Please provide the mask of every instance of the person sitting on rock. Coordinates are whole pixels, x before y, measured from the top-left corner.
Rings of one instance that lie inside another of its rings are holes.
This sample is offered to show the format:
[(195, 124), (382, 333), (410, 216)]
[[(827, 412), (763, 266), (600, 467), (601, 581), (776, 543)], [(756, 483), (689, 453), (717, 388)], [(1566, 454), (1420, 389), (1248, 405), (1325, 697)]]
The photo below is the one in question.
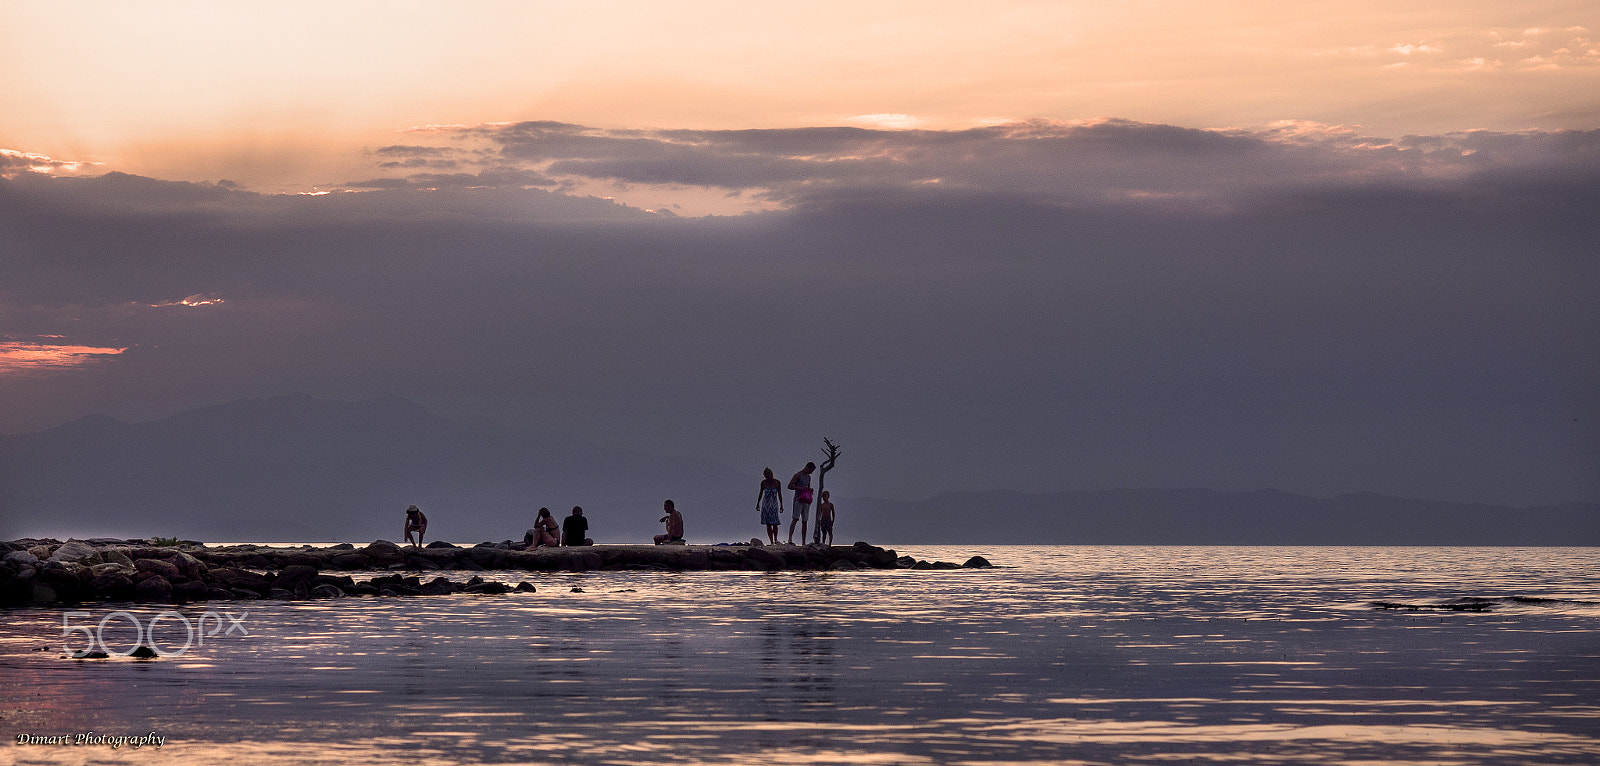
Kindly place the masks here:
[(666, 523), (666, 534), (653, 536), (656, 545), (669, 544), (685, 544), (683, 519), (681, 513), (675, 509), (673, 501), (669, 499), (665, 501), (663, 507), (666, 515), (659, 520)]
[[(423, 546), (423, 536), (426, 530), (428, 522), (426, 517), (416, 505), (410, 505), (406, 511), (406, 517), (404, 527), (404, 540), (419, 548)], [(415, 538), (413, 541), (413, 533), (415, 533)]]
[(538, 512), (534, 529), (529, 531), (533, 532), (532, 548), (561, 545), (561, 537), (560, 526), (556, 521), (548, 508), (541, 507)]
[(588, 522), (583, 513), (583, 509), (579, 506), (574, 506), (570, 514), (562, 523), (562, 538), (559, 544), (567, 546), (586, 546), (593, 545), (592, 539), (587, 538)]

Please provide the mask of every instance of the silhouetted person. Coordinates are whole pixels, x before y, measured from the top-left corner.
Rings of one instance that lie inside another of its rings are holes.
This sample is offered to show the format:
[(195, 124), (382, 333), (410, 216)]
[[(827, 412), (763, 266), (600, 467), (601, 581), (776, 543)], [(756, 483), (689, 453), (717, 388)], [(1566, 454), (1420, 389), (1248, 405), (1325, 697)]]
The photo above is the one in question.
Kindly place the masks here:
[(659, 520), (666, 523), (666, 534), (653, 536), (656, 545), (667, 544), (686, 544), (684, 537), (684, 525), (681, 513), (675, 509), (673, 500), (665, 500), (663, 507), (666, 514)]
[(568, 546), (586, 546), (594, 544), (592, 539), (587, 538), (588, 522), (583, 515), (583, 509), (579, 506), (574, 506), (571, 513), (562, 523), (562, 537), (561, 544)]
[[(404, 541), (411, 543), (416, 547), (421, 547), (423, 543), (423, 537), (428, 526), (427, 518), (416, 505), (412, 505), (407, 508), (404, 529)], [(415, 533), (415, 540), (412, 539)]]
[(774, 545), (778, 544), (778, 535), (783, 509), (782, 491), (784, 487), (779, 480), (775, 479), (771, 468), (765, 468), (763, 472), (764, 478), (760, 484), (757, 507), (761, 521), (766, 527), (769, 542)]
[(561, 545), (561, 533), (560, 526), (553, 517), (548, 508), (541, 507), (538, 512), (534, 529), (530, 531), (532, 538), (531, 547), (556, 546)]
[(833, 543), (833, 532), (835, 513), (834, 505), (830, 500), (830, 493), (826, 490), (821, 493), (817, 508), (816, 520), (818, 532), (818, 541), (830, 547)]
[(813, 493), (811, 487), (811, 474), (815, 471), (816, 467), (814, 463), (808, 462), (802, 470), (794, 475), (788, 485), (788, 489), (795, 491), (792, 508), (792, 519), (789, 531), (788, 543), (793, 545), (794, 529), (796, 524), (800, 525), (802, 542), (806, 539), (807, 533), (808, 514), (813, 498)]

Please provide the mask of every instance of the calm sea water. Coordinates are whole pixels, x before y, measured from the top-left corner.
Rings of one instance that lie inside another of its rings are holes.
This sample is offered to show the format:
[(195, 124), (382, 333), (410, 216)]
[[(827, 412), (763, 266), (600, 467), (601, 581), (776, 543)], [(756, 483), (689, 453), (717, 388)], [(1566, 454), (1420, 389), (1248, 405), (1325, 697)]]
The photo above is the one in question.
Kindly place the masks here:
[[(506, 763), (880, 764), (1177, 763), (1344, 764), (1591, 764), (1600, 762), (1600, 548), (912, 547), (902, 553), (959, 562), (978, 552), (1002, 566), (992, 570), (818, 573), (483, 573), (494, 580), (535, 583), (536, 594), (213, 604), (241, 618), (243, 629), (159, 661), (61, 659), (63, 608), (0, 611), (1, 763), (429, 764)], [(159, 734), (164, 747), (17, 745), (16, 737), (92, 733), (103, 735)], [(158, 629), (164, 646), (183, 644), (182, 627), (169, 617)], [(107, 643), (127, 645), (132, 626), (120, 619), (107, 627)], [(118, 607), (94, 604), (75, 621), (91, 625)], [(160, 608), (133, 604), (126, 609), (147, 622)], [(179, 609), (197, 619), (206, 604)]]

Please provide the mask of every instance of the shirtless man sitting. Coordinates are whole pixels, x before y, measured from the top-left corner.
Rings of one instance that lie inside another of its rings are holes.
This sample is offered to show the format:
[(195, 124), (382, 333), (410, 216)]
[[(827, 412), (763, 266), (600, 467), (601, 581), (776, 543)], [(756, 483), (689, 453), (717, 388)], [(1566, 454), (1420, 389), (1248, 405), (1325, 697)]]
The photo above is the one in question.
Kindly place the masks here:
[(663, 507), (666, 515), (659, 520), (666, 523), (666, 534), (653, 536), (656, 545), (669, 544), (685, 544), (683, 519), (681, 513), (676, 510), (672, 500), (666, 500)]

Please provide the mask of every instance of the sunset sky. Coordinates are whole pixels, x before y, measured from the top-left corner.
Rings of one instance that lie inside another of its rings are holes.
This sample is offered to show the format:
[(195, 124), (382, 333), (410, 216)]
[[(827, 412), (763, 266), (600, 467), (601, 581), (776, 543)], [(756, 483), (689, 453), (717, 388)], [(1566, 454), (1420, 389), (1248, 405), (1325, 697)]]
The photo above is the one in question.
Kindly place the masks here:
[(735, 466), (804, 461), (824, 434), (855, 447), (860, 492), (919, 497), (943, 489), (1095, 489), (1122, 486), (1272, 487), (1311, 494), (1371, 491), (1441, 499), (1529, 504), (1600, 498), (1600, 6), (1593, 2), (947, 2), (886, 3), (369, 2), (24, 2), (9, 2), (0, 44), (0, 434), (45, 429), (94, 412), (137, 421), (242, 397), (402, 395), (453, 417), (513, 420), (613, 445), (706, 456)]

